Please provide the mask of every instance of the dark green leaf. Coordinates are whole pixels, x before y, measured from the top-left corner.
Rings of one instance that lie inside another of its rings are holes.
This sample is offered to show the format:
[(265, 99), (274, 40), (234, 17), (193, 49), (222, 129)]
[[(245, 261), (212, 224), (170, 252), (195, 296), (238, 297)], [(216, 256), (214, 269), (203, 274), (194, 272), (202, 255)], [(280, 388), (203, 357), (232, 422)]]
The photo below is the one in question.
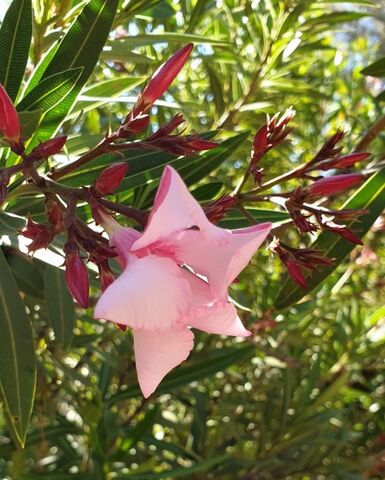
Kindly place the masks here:
[[(247, 208), (247, 212), (253, 217), (256, 222), (271, 222), (274, 224), (279, 224), (286, 221), (290, 218), (288, 214), (284, 212), (278, 211), (260, 209), (252, 208)], [(219, 222), (219, 225), (224, 228), (231, 228), (229, 229), (240, 228), (250, 226), (250, 223), (248, 219), (238, 211), (235, 210), (228, 213), (224, 219)]]
[(75, 318), (75, 309), (72, 297), (68, 290), (65, 280), (64, 272), (59, 268), (47, 266), (45, 280), (45, 296), (48, 314), (48, 317), (55, 333), (55, 338), (64, 348), (68, 348), (72, 341)]
[(378, 60), (370, 65), (364, 68), (361, 72), (363, 75), (368, 75), (376, 77), (385, 77), (385, 57), (382, 57), (382, 58)]
[(26, 255), (15, 249), (6, 249), (5, 253), (8, 264), (10, 267), (17, 283), (19, 289), (24, 293), (42, 301), (44, 297), (44, 282), (43, 278), (44, 272), (39, 262), (30, 256)]
[(0, 212), (0, 235), (14, 235), (25, 226), (26, 222), (22, 217), (4, 212)]
[(59, 104), (71, 92), (82, 72), (82, 68), (75, 68), (55, 74), (44, 79), (24, 97), (22, 101), (17, 106), (18, 110), (23, 111), (41, 110), (45, 113)]
[(31, 325), (18, 291), (18, 287), (1, 249), (0, 255), (0, 379), (1, 391), (5, 406), (10, 428), (17, 443), (20, 447), (24, 445), (34, 400), (36, 377), (36, 364)]
[(106, 41), (113, 22), (118, 4), (118, 0), (90, 0), (83, 9), (59, 44), (41, 77), (42, 80), (66, 70), (82, 67), (82, 72), (75, 86), (70, 93), (56, 108), (47, 113), (43, 120), (32, 145), (37, 144), (37, 138), (41, 141), (46, 140), (56, 133), (72, 108), (79, 93), (93, 71)]
[(31, 0), (13, 0), (5, 16), (0, 29), (0, 81), (4, 86), (11, 99), (15, 100), (21, 83), (23, 78), (28, 59), (28, 55), (32, 36), (32, 11)]
[[(324, 255), (335, 260), (332, 265), (306, 274), (306, 279), (308, 286), (307, 290), (302, 289), (289, 279), (287, 279), (275, 302), (276, 309), (283, 309), (297, 302), (323, 282), (353, 249), (355, 245), (330, 232), (322, 232), (312, 246), (312, 248), (322, 251)], [(347, 227), (351, 229), (361, 238), (365, 235), (379, 215), (381, 214), (385, 207), (385, 169), (382, 169), (370, 177), (360, 189), (343, 205), (342, 209), (363, 209), (368, 210), (368, 213), (346, 223)]]

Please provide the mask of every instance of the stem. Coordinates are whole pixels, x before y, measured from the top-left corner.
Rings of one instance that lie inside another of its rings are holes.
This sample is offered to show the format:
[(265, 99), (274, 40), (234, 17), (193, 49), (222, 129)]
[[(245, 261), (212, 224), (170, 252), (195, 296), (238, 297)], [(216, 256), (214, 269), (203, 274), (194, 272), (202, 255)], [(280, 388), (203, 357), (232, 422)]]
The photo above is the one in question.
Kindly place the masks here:
[(98, 203), (110, 210), (121, 214), (136, 221), (144, 228), (147, 224), (149, 213), (141, 210), (137, 209), (121, 204), (104, 199), (98, 199)]
[(106, 138), (93, 149), (83, 156), (71, 163), (51, 173), (50, 176), (52, 179), (57, 180), (71, 173), (77, 169), (101, 155), (105, 153), (118, 153), (122, 151), (129, 150), (147, 149), (152, 150), (157, 149), (157, 147), (140, 141), (131, 143), (122, 143), (111, 145), (111, 142), (115, 139), (112, 137), (104, 137)]
[(385, 115), (379, 119), (367, 132), (362, 138), (359, 142), (354, 150), (354, 153), (359, 152), (365, 151), (368, 146), (372, 143), (383, 130), (385, 130)]
[(100, 143), (86, 154), (81, 157), (77, 160), (51, 173), (50, 177), (54, 180), (57, 180), (68, 174), (97, 157), (101, 155), (106, 152), (106, 148), (110, 143), (109, 137), (105, 137)]

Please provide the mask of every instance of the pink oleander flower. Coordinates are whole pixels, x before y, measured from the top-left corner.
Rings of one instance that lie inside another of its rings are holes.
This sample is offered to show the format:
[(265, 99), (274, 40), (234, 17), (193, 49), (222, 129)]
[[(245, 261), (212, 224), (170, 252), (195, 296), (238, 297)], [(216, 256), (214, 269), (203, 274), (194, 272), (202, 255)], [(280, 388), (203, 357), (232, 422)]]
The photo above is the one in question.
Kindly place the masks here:
[(118, 261), (124, 270), (122, 274), (107, 288), (98, 301), (94, 313), (95, 317), (126, 325), (133, 329), (134, 347), (139, 384), (145, 398), (152, 394), (165, 375), (187, 358), (193, 346), (194, 336), (190, 328), (196, 328), (208, 333), (246, 337), (251, 334), (242, 324), (237, 314), (234, 304), (229, 301), (228, 287), (246, 266), (271, 229), (271, 223), (266, 223), (236, 230), (222, 229), (210, 223), (201, 207), (189, 192), (183, 181), (174, 169), (167, 165), (163, 173), (148, 223), (143, 233), (121, 226), (110, 217), (104, 215), (103, 224), (110, 238), (110, 244), (116, 247)]

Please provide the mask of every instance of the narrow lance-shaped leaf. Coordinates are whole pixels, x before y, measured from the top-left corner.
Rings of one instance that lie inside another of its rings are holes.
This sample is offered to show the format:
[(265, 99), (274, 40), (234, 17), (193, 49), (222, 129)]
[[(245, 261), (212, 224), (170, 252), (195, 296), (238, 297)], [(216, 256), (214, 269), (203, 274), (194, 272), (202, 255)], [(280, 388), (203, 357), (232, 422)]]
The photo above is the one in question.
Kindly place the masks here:
[(32, 35), (32, 11), (31, 0), (13, 0), (5, 16), (0, 29), (0, 81), (4, 86), (12, 100), (15, 100), (24, 75), (26, 65), (28, 60), (28, 56)]
[[(355, 245), (334, 234), (327, 232), (322, 232), (312, 246), (312, 248), (322, 251), (325, 256), (334, 259), (333, 264), (327, 267), (308, 273), (306, 279), (308, 286), (306, 290), (301, 288), (289, 279), (287, 279), (275, 302), (276, 309), (283, 309), (297, 302), (323, 282), (353, 249)], [(377, 218), (385, 208), (385, 167), (372, 175), (353, 195), (342, 207), (342, 209), (361, 209), (368, 210), (368, 213), (352, 220), (346, 223), (347, 227), (352, 230), (361, 238), (365, 235)]]
[(46, 270), (45, 283), (45, 295), (48, 317), (55, 333), (55, 339), (65, 348), (69, 347), (72, 341), (75, 316), (75, 309), (73, 300), (67, 288), (63, 271), (57, 267), (48, 266)]
[(74, 87), (82, 72), (82, 68), (75, 68), (58, 73), (46, 78), (27, 94), (17, 106), (18, 110), (23, 111), (41, 110), (46, 112), (58, 105)]
[(5, 407), (6, 415), (12, 433), (17, 444), (22, 447), (24, 444), (31, 414), (35, 392), (36, 376), (36, 364), (31, 325), (23, 303), (19, 294), (18, 287), (1, 249), (0, 250), (0, 381), (1, 392)]
[(112, 26), (119, 0), (91, 0), (85, 6), (79, 15), (72, 24), (56, 50), (42, 75), (41, 80), (68, 69), (73, 69), (79, 67), (83, 68), (82, 72), (73, 89), (56, 107), (48, 112), (35, 135), (32, 145), (37, 144), (37, 139), (43, 141), (54, 135), (58, 130), (75, 103), (78, 95), (94, 69)]

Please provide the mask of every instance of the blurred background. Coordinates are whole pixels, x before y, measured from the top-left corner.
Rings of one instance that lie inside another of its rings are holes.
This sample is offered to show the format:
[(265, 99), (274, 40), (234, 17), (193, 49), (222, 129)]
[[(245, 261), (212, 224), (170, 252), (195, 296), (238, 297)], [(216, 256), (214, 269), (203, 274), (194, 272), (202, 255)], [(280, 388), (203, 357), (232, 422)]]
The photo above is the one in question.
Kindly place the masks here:
[[(92, 319), (92, 311), (79, 311), (70, 348), (63, 349), (54, 339), (41, 300), (39, 261), (30, 264), (30, 276), (24, 276), (23, 292), (33, 318), (39, 361), (37, 397), (25, 450), (15, 449), (2, 415), (0, 419), (0, 479), (149, 479), (340, 480), (385, 479), (385, 305), (384, 218), (380, 218), (367, 236), (364, 247), (357, 247), (320, 288), (297, 305), (277, 313), (271, 311), (284, 274), (281, 264), (265, 250), (257, 255), (232, 289), (232, 297), (240, 304), (242, 320), (255, 333), (251, 342), (196, 333), (197, 345), (187, 362), (165, 379), (155, 396), (143, 401), (137, 386), (130, 334)], [(151, 111), (156, 126), (180, 111), (187, 117), (187, 132), (215, 132), (219, 142), (245, 131), (222, 166), (199, 182), (198, 188), (207, 184), (212, 195), (230, 192), (247, 166), (253, 135), (267, 117), (292, 106), (296, 112), (290, 140), (268, 154), (263, 163), (264, 173), (272, 177), (308, 160), (339, 127), (347, 132), (343, 142), (347, 153), (385, 110), (385, 60), (370, 76), (361, 70), (385, 56), (385, 0), (345, 2), (317, 0), (123, 0), (98, 65), (63, 132), (70, 135), (67, 154), (77, 155), (98, 142), (110, 125), (115, 128), (125, 116), (148, 76), (179, 47), (191, 41), (196, 45), (191, 58), (167, 94)], [(55, 42), (61, 38), (85, 2), (73, 0), (34, 0), (33, 44), (28, 67), (31, 72)], [(381, 134), (371, 146), (373, 164), (385, 160), (385, 135)], [(129, 200), (138, 207), (150, 207), (145, 188), (140, 189)], [(24, 258), (13, 256), (13, 271), (25, 271)], [(284, 233), (293, 246), (301, 243), (293, 229)], [(4, 15), (10, 1), (1, 0), (0, 15)]]

